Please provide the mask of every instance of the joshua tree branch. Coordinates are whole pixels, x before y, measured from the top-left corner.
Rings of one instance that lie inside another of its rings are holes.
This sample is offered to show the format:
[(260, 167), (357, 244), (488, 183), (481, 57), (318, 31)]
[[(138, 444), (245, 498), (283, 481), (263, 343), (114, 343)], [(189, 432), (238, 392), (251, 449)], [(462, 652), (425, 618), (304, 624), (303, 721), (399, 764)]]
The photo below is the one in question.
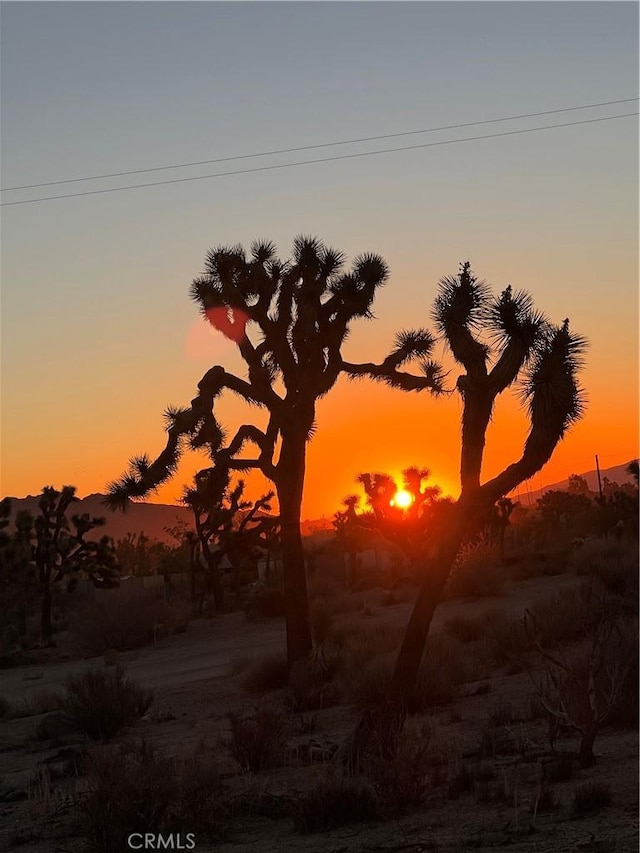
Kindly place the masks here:
[[(234, 470), (241, 470), (245, 468), (261, 468), (268, 478), (273, 479), (275, 472), (275, 467), (272, 462), (277, 432), (272, 426), (271, 419), (266, 432), (262, 432), (259, 428), (251, 424), (244, 424), (237, 430), (234, 437), (227, 447), (218, 452), (217, 457), (225, 465)], [(246, 442), (250, 442), (257, 446), (260, 451), (259, 458), (254, 460), (235, 459), (236, 454), (240, 452)]]
[(429, 376), (418, 376), (387, 366), (371, 363), (355, 364), (343, 361), (340, 369), (352, 378), (360, 376), (366, 376), (384, 382), (390, 386), (400, 388), (407, 391), (428, 389), (435, 393), (441, 393), (443, 389), (437, 378)]

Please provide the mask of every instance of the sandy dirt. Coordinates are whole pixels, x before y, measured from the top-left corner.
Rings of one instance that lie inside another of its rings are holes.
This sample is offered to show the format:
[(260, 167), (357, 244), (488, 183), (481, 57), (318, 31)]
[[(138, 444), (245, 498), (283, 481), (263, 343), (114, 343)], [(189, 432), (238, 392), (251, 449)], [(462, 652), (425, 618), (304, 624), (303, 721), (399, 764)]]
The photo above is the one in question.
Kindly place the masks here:
[[(295, 833), (290, 819), (246, 819), (215, 845), (198, 838), (196, 849), (199, 853), (371, 853), (483, 850), (506, 846), (515, 851), (549, 853), (622, 853), (638, 850), (637, 732), (606, 731), (597, 739), (597, 768), (579, 771), (572, 781), (557, 784), (560, 812), (539, 815), (531, 830), (530, 801), (535, 764), (522, 769), (511, 759), (503, 759), (499, 770), (506, 778), (522, 772), (522, 792), (520, 802), (485, 805), (468, 795), (452, 801), (435, 791), (419, 812), (389, 822), (352, 825), (320, 834), (302, 835)], [(227, 732), (229, 711), (249, 712), (258, 700), (242, 688), (239, 677), (229, 677), (230, 667), (242, 659), (249, 661), (285, 650), (284, 623), (280, 620), (251, 624), (241, 612), (192, 623), (186, 633), (163, 639), (152, 646), (120, 655), (128, 676), (155, 691), (155, 700), (146, 716), (117, 740), (149, 740), (163, 755), (198, 754), (220, 759), (220, 738)], [(0, 723), (0, 773), (5, 788), (28, 791), (29, 799), (0, 804), (0, 850), (16, 849), (30, 853), (75, 853), (86, 848), (73, 836), (62, 843), (57, 836), (66, 818), (57, 816), (30, 782), (38, 768), (58, 754), (59, 744), (33, 742), (32, 731), (39, 717), (21, 717)], [(432, 714), (442, 742), (459, 755), (473, 749), (490, 712), (499, 702), (523, 703), (531, 688), (525, 673), (496, 673), (485, 691), (466, 684), (459, 702)], [(561, 575), (513, 583), (503, 597), (445, 602), (438, 610), (434, 630), (438, 632), (449, 618), (502, 612), (519, 613), (539, 599), (572, 594), (576, 579)], [(105, 666), (101, 658), (35, 664), (0, 672), (0, 693), (15, 703), (61, 685), (65, 678), (90, 666)], [(594, 816), (578, 820), (569, 819), (568, 806), (576, 783), (594, 780), (609, 785), (613, 805)], [(305, 791), (325, 768), (316, 766), (296, 766), (292, 764), (249, 780), (275, 791)], [(358, 717), (353, 708), (339, 706), (318, 712), (319, 731), (313, 738), (337, 744), (344, 740)], [(412, 608), (410, 601), (389, 607), (376, 606), (372, 593), (370, 615), (343, 614), (340, 619), (404, 625)], [(541, 720), (523, 727), (524, 734), (544, 747), (545, 727)]]

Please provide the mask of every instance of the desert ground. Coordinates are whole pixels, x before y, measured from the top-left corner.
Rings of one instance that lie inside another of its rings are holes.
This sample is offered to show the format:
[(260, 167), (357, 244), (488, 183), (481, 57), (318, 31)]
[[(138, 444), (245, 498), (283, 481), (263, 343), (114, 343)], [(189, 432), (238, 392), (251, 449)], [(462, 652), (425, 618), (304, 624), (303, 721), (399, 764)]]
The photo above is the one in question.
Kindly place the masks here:
[[(506, 661), (482, 666), (482, 637), (460, 639), (465, 625), (499, 625), (545, 603), (563, 611), (578, 595), (581, 580), (572, 573), (510, 581), (498, 596), (447, 600), (439, 606), (433, 628), (433, 642), (454, 640), (463, 662), (475, 661), (452, 695), (445, 695), (409, 718), (404, 733), (406, 751), (396, 761), (415, 761), (415, 744), (420, 744), (419, 796), (403, 782), (399, 766), (374, 776), (380, 798), (407, 798), (384, 815), (360, 820), (358, 810), (340, 825), (305, 820), (302, 804), (314, 789), (344, 785), (339, 750), (357, 721), (362, 705), (356, 694), (318, 694), (303, 686), (293, 702), (290, 690), (277, 682), (285, 650), (284, 620), (249, 621), (241, 611), (192, 621), (185, 632), (164, 638), (142, 649), (72, 660), (72, 644), (63, 636), (34, 663), (2, 670), (0, 692), (10, 710), (1, 723), (0, 849), (36, 852), (127, 849), (94, 825), (118, 820), (118, 796), (108, 786), (126, 790), (128, 767), (147, 768), (147, 782), (135, 786), (142, 799), (163, 798), (157, 787), (165, 775), (203, 779), (188, 795), (192, 805), (167, 824), (173, 832), (193, 832), (197, 851), (356, 853), (433, 850), (486, 850), (504, 846), (521, 851), (632, 851), (638, 847), (637, 729), (614, 725), (604, 726), (595, 743), (596, 765), (580, 768), (566, 758), (576, 747), (575, 732), (561, 730), (551, 749), (548, 718), (535, 704), (536, 669)], [(124, 671), (127, 677), (154, 694), (147, 711), (106, 745), (93, 745), (87, 735), (69, 728), (56, 706), (56, 694), (67, 678), (87, 670)], [(377, 648), (371, 655), (383, 669), (388, 656), (376, 657), (407, 622), (414, 592), (409, 588), (390, 592), (377, 589), (346, 593), (329, 602), (333, 615), (324, 633), (326, 646), (334, 638), (358, 636)], [(281, 721), (277, 750), (263, 765), (248, 766), (233, 748), (233, 720), (257, 720), (261, 713)], [(97, 798), (115, 803), (115, 814), (96, 815), (89, 805)], [(596, 788), (595, 801), (580, 807), (576, 798)]]

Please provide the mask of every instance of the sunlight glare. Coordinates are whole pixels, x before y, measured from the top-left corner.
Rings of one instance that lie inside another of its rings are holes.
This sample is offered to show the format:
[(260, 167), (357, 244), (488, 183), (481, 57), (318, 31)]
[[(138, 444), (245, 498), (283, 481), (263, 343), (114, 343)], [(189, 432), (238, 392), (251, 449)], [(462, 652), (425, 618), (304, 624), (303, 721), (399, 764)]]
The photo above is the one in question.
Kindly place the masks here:
[(402, 509), (407, 509), (414, 501), (413, 495), (406, 490), (400, 488), (396, 493), (392, 502), (391, 501), (391, 505), (396, 506)]

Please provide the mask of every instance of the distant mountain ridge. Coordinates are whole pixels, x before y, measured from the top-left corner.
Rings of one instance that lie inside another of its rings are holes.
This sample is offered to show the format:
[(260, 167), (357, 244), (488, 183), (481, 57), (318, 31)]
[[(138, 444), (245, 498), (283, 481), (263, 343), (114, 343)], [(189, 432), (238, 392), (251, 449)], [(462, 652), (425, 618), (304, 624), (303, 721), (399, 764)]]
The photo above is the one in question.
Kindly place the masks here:
[[(189, 508), (176, 505), (154, 504), (142, 502), (130, 502), (126, 512), (109, 510), (104, 504), (105, 495), (95, 493), (81, 499), (69, 508), (67, 515), (70, 519), (72, 515), (88, 513), (92, 517), (97, 516), (106, 518), (105, 526), (98, 528), (90, 538), (107, 535), (117, 541), (131, 533), (136, 535), (142, 532), (148, 537), (166, 543), (175, 542), (165, 529), (174, 527), (180, 520), (192, 525), (193, 515)], [(26, 510), (35, 515), (39, 514), (37, 496), (28, 496), (24, 498), (11, 498), (11, 520), (20, 510)]]
[[(177, 505), (155, 504), (143, 502), (130, 502), (126, 512), (111, 511), (103, 503), (105, 496), (99, 493), (86, 496), (73, 505), (67, 515), (87, 513), (92, 516), (101, 516), (106, 518), (106, 525), (95, 532), (101, 535), (108, 535), (117, 541), (130, 533), (137, 535), (142, 532), (150, 538), (167, 543), (173, 543), (172, 537), (166, 532), (165, 528), (171, 528), (182, 520), (191, 527), (193, 518), (190, 508)], [(518, 499), (525, 507), (531, 505), (546, 492), (553, 490), (567, 490), (568, 479), (548, 485), (534, 491), (529, 491), (522, 486), (511, 494), (512, 499)], [(620, 484), (634, 481), (626, 471), (627, 462), (605, 469), (601, 469), (601, 477)], [(23, 498), (11, 498), (12, 520), (20, 510), (27, 510), (34, 515), (38, 513), (38, 496), (28, 496)], [(329, 518), (302, 521), (302, 531), (304, 536), (333, 529)], [(592, 470), (578, 475), (585, 479), (592, 491), (597, 492), (598, 487), (596, 470)]]
[[(569, 484), (568, 476), (565, 480), (542, 487), (533, 491), (527, 491), (522, 484), (519, 489), (521, 502), (524, 507), (534, 503), (548, 491), (563, 491), (567, 489)], [(633, 482), (633, 477), (627, 473), (626, 468), (629, 462), (628, 462), (604, 469), (600, 468), (600, 474), (603, 481), (605, 477), (610, 481), (620, 484)], [(597, 470), (595, 469), (577, 475), (584, 479), (592, 492), (598, 492), (598, 483)], [(511, 493), (512, 500), (517, 494), (517, 490)]]

